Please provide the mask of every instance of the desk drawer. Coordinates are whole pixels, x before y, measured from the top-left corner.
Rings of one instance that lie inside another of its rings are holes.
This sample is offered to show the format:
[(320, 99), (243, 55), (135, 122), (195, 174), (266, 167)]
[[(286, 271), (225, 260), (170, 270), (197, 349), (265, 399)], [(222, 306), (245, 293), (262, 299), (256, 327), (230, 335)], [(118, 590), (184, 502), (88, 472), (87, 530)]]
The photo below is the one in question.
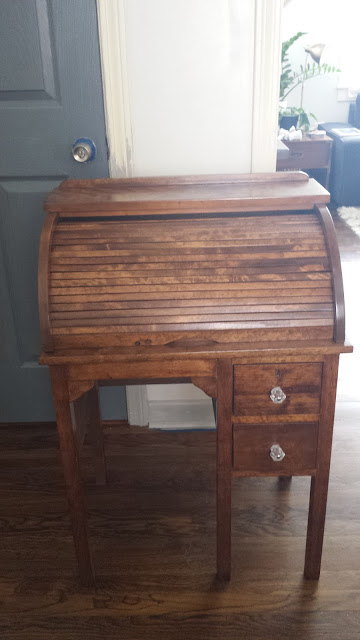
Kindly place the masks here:
[(280, 169), (304, 169), (325, 168), (329, 165), (331, 150), (331, 141), (327, 140), (317, 141), (312, 140), (304, 141), (284, 141), (284, 144), (289, 147), (290, 154), (286, 159), (279, 161), (277, 168)]
[[(246, 474), (292, 475), (307, 475), (316, 468), (318, 433), (318, 423), (286, 424), (278, 424), (274, 423), (265, 425), (241, 425), (237, 424), (233, 426), (233, 471)], [(271, 448), (278, 444), (281, 449), (273, 448), (273, 455), (282, 458), (282, 451), (285, 455), (282, 459), (274, 460), (271, 456)]]
[(283, 416), (286, 421), (291, 415), (296, 422), (296, 416), (301, 416), (297, 421), (307, 420), (312, 421), (316, 420), (320, 410), (320, 398), (322, 375), (322, 363), (284, 363), (280, 364), (252, 365), (235, 365), (234, 370), (234, 415), (245, 417), (244, 422), (261, 421), (267, 417), (276, 421), (276, 416)]

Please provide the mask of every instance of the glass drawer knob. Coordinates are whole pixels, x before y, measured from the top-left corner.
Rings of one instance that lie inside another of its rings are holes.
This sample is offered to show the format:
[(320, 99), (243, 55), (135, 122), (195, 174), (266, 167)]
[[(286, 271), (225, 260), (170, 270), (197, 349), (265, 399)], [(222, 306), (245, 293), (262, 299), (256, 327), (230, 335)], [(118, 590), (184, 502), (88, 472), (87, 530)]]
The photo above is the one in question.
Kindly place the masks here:
[(285, 456), (285, 452), (282, 449), (279, 444), (273, 444), (270, 449), (270, 456), (274, 462), (279, 462), (283, 460)]
[(271, 389), (270, 394), (270, 399), (276, 404), (280, 404), (284, 402), (286, 398), (286, 394), (284, 392), (281, 388), (282, 387), (275, 387)]

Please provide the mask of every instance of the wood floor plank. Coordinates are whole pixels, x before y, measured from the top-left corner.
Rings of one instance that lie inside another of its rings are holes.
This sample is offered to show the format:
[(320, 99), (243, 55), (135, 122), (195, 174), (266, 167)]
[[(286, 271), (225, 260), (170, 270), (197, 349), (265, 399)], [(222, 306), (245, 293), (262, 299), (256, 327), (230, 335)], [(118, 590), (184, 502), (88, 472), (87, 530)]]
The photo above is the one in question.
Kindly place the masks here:
[(93, 541), (96, 549), (99, 578), (96, 591), (80, 589), (76, 581), (73, 549), (56, 446), (56, 426), (10, 427), (0, 429), (0, 458), (2, 473), (7, 482), (1, 484), (2, 526), (0, 597), (0, 631), (6, 640), (58, 638), (63, 640), (104, 635), (111, 638), (171, 637), (232, 639), (254, 637), (260, 640), (287, 639), (305, 629), (307, 638), (357, 640), (360, 605), (360, 568), (356, 560), (360, 553), (360, 510), (357, 499), (360, 483), (358, 456), (360, 452), (356, 416), (343, 403), (338, 407), (322, 574), (319, 585), (302, 581), (302, 567), (305, 542), (309, 478), (295, 478), (290, 482), (258, 478), (235, 479), (233, 483), (233, 579), (225, 588), (215, 581), (215, 432), (160, 432), (110, 423), (104, 428), (110, 481), (108, 487), (96, 487), (92, 482), (89, 444), (85, 445), (83, 467), (87, 490)]
[[(284, 611), (257, 615), (252, 613), (240, 614), (231, 611), (222, 615), (217, 612), (194, 616), (189, 615), (179, 620), (178, 616), (168, 616), (132, 618), (116, 618), (106, 614), (101, 618), (71, 616), (65, 619), (50, 615), (46, 622), (38, 618), (25, 618), (14, 622), (13, 618), (4, 619), (0, 624), (5, 640), (49, 640), (49, 634), (53, 640), (83, 640), (87, 638), (94, 640), (103, 636), (111, 640), (141, 640), (145, 637), (149, 640), (177, 640), (205, 638), (211, 640), (264, 640), (289, 640), (289, 637), (310, 640), (327, 640), (331, 639), (357, 640), (360, 623), (360, 612), (351, 613), (325, 612), (315, 611), (307, 615), (300, 611), (292, 613)], [(98, 602), (106, 609), (104, 601)]]
[[(290, 484), (276, 479), (235, 479), (233, 485), (233, 579), (225, 589), (214, 580), (215, 544), (215, 432), (189, 433), (161, 433), (110, 423), (105, 429), (109, 471), (109, 487), (96, 487), (91, 481), (90, 448), (85, 446), (83, 464), (87, 487), (92, 532), (97, 558), (99, 576), (96, 592), (78, 588), (75, 576), (75, 563), (57, 454), (55, 426), (0, 430), (2, 472), (11, 482), (1, 488), (2, 528), (0, 595), (0, 629), (5, 640), (39, 639), (51, 636), (63, 640), (104, 635), (111, 638), (170, 637), (233, 639), (253, 637), (264, 640), (295, 637), (300, 625), (306, 625), (306, 638), (321, 639), (336, 637), (357, 640), (360, 603), (360, 569), (353, 560), (360, 554), (360, 514), (358, 509), (349, 509), (352, 499), (354, 506), (360, 479), (359, 466), (349, 468), (342, 463), (352, 449), (355, 463), (359, 449), (356, 422), (349, 422), (349, 412), (343, 427), (340, 408), (337, 419), (342, 431), (335, 427), (334, 475), (329, 497), (328, 522), (321, 580), (318, 586), (303, 582), (301, 577), (305, 539), (309, 482), (307, 478), (294, 478)], [(23, 447), (19, 454), (17, 446), (20, 437)], [(17, 479), (16, 488), (10, 478)], [(344, 490), (347, 481), (350, 491)]]

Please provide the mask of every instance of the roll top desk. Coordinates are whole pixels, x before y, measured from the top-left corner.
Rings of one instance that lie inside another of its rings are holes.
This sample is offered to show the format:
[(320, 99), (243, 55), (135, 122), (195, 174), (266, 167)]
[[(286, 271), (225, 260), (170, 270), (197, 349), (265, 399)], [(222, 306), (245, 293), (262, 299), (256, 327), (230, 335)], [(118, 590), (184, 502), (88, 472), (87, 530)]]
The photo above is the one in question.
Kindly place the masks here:
[(229, 580), (231, 565), (231, 485), (233, 476), (312, 476), (304, 575), (311, 579), (319, 578), (326, 508), (339, 354), (353, 350), (345, 343), (343, 290), (339, 254), (332, 219), (326, 207), (329, 193), (303, 173), (274, 174), (64, 181), (49, 197), (44, 207), (47, 212), (40, 243), (39, 264), (39, 304), (43, 346), (40, 363), (49, 365), (69, 508), (81, 582), (93, 584), (94, 576), (88, 538), (86, 511), (79, 467), (79, 455), (86, 428), (91, 432), (94, 445), (97, 483), (105, 483), (106, 474), (97, 385), (108, 382), (123, 384), (191, 381), (217, 401), (217, 575)]

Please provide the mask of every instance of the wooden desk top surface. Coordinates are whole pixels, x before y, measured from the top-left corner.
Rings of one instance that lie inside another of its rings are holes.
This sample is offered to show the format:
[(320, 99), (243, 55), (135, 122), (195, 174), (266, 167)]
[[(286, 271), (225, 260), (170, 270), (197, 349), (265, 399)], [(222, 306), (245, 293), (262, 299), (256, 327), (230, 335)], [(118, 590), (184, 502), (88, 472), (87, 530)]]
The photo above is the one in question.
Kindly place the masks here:
[(51, 193), (45, 204), (45, 211), (52, 213), (59, 213), (62, 217), (148, 215), (166, 215), (199, 213), (311, 209), (315, 204), (319, 205), (329, 203), (330, 194), (314, 180), (300, 172), (284, 173), (178, 177), (118, 179), (76, 180), (67, 180)]

